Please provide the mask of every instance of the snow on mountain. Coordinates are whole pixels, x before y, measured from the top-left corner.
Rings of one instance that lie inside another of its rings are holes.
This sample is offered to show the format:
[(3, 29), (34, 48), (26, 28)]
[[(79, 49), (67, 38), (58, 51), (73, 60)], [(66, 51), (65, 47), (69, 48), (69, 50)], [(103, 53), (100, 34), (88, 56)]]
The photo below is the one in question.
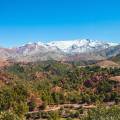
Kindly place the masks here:
[(113, 46), (118, 45), (115, 43), (110, 43), (98, 41), (87, 39), (78, 40), (80, 39), (76, 40), (72, 40), (64, 41), (54, 41), (47, 43), (38, 42), (34, 43), (29, 43), (20, 47), (17, 47), (16, 49), (17, 53), (23, 54), (25, 55), (37, 52), (46, 52), (55, 51), (59, 51), (63, 52), (67, 54), (82, 53), (87, 53), (95, 51), (99, 51), (110, 47)]
[(47, 44), (48, 46), (55, 47), (55, 46), (61, 50), (61, 51), (66, 52), (67, 52), (67, 49), (74, 44), (74, 41), (56, 41), (48, 43)]
[(80, 40), (75, 40), (71, 41), (73, 40), (67, 41), (56, 41), (48, 43), (46, 44), (49, 46), (56, 47), (60, 49), (62, 51), (66, 53), (80, 53), (89, 52), (93, 52), (95, 50), (100, 50), (105, 49), (111, 46), (115, 45), (115, 43), (109, 43), (105, 42), (97, 41), (87, 39), (84, 39)]
[(59, 41), (53, 41), (48, 43), (44, 43), (40, 42), (30, 43), (23, 45), (19, 47), (9, 49), (3, 48), (0, 49), (0, 53), (4, 58), (8, 58), (18, 60), (26, 60), (30, 61), (43, 60), (56, 59), (54, 60), (60, 59), (64, 59), (62, 58), (69, 56), (67, 55), (83, 54), (83, 57), (85, 53), (89, 54), (92, 58), (91, 53), (94, 52), (98, 52), (102, 50), (104, 51), (105, 49), (113, 47), (119, 44), (113, 43), (103, 42), (95, 40), (85, 39), (79, 40), (79, 39), (77, 40)]

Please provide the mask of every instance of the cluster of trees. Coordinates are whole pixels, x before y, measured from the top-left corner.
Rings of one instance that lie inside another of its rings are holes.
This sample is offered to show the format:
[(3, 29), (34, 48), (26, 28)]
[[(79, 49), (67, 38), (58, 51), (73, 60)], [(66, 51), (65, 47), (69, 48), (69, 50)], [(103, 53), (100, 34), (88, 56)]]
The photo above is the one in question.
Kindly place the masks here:
[(8, 87), (8, 85), (6, 85), (0, 89), (0, 119), (3, 120), (18, 120), (22, 119), (20, 120), (24, 119), (26, 112), (28, 112), (28, 108), (27, 103), (28, 92), (27, 87), (23, 84), (19, 82), (13, 82), (15, 83), (11, 83)]
[(120, 106), (114, 106), (110, 108), (107, 108), (103, 106), (98, 106), (97, 108), (89, 110), (87, 115), (80, 119), (83, 120), (119, 120), (120, 118)]
[[(39, 107), (39, 110), (45, 109), (47, 105), (61, 104), (68, 103), (86, 103), (90, 104), (93, 103), (102, 102), (100, 103), (114, 101), (118, 104), (120, 101), (120, 94), (118, 91), (114, 91), (113, 89), (116, 83), (109, 80), (110, 77), (120, 75), (120, 69), (118, 68), (101, 68), (97, 66), (85, 67), (79, 67), (75, 65), (66, 63), (62, 63), (54, 61), (46, 61), (46, 62), (26, 64), (15, 64), (4, 69), (4, 71), (10, 75), (12, 75), (13, 79), (10, 83), (0, 88), (0, 116), (1, 120), (5, 118), (6, 116), (5, 120), (12, 120), (8, 118), (10, 117), (11, 119), (13, 115), (14, 120), (19, 120), (25, 119), (25, 114), (29, 111), (33, 111), (37, 107)], [(43, 73), (46, 75), (44, 76), (39, 78), (35, 77), (36, 73)], [(42, 105), (38, 106), (38, 98), (42, 101)], [(31, 101), (30, 94), (34, 94), (32, 99)], [(48, 115), (53, 117), (52, 115), (57, 116), (56, 112), (55, 115), (54, 114), (50, 114)], [(87, 116), (86, 119), (87, 120)]]

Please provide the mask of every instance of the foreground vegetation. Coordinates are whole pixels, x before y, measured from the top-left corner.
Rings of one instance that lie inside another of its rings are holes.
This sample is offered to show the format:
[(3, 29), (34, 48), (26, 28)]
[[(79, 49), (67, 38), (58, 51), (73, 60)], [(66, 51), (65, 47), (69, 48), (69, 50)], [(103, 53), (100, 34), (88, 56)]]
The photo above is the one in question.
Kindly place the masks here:
[(28, 63), (29, 64), (21, 63), (17, 63), (8, 67), (1, 69), (0, 76), (0, 120), (24, 120), (28, 119), (29, 120), (34, 119), (32, 120), (43, 118), (43, 119), (54, 120), (64, 119), (69, 120), (73, 119), (90, 120), (120, 120), (120, 105), (119, 107), (120, 99), (120, 82), (109, 79), (115, 76), (120, 76), (120, 68), (102, 68), (98, 66), (84, 67), (80, 67), (74, 64), (63, 63), (54, 61), (46, 61), (48, 62)]

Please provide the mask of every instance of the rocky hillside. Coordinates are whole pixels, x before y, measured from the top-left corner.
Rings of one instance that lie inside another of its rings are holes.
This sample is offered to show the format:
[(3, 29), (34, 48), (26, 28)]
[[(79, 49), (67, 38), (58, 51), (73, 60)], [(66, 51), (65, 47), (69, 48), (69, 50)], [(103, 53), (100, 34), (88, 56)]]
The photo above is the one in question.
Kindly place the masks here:
[(62, 60), (66, 61), (70, 61), (89, 60), (101, 60), (106, 59), (110, 57), (114, 56), (120, 53), (120, 45), (113, 43), (103, 42), (92, 40), (87, 39), (83, 39), (83, 40), (64, 41), (58, 41), (46, 43), (36, 42), (38, 43), (32, 43), (26, 44), (22, 46), (9, 49), (7, 48), (0, 48), (0, 52), (1, 58), (8, 59), (16, 61), (22, 61), (29, 62), (40, 61), (53, 60), (62, 61)]

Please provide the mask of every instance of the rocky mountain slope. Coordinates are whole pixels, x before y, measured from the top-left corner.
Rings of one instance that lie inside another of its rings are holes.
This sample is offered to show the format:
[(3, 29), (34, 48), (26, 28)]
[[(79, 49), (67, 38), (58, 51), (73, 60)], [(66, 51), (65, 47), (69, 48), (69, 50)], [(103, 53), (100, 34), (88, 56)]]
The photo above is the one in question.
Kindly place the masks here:
[(120, 45), (113, 43), (103, 42), (92, 40), (87, 39), (83, 39), (83, 40), (58, 41), (55, 41), (47, 43), (41, 43), (41, 42), (25, 44), (25, 45), (18, 47), (9, 49), (7, 48), (0, 48), (0, 52), (1, 58), (9, 59), (17, 61), (25, 61), (30, 62), (37, 61), (42, 60), (40, 61), (53, 60), (63, 60), (67, 61), (76, 60), (97, 60), (105, 59), (112, 56), (116, 55), (120, 53)]
[(96, 53), (104, 57), (110, 58), (119, 54), (120, 54), (120, 45), (115, 45), (117, 46), (111, 46)]

